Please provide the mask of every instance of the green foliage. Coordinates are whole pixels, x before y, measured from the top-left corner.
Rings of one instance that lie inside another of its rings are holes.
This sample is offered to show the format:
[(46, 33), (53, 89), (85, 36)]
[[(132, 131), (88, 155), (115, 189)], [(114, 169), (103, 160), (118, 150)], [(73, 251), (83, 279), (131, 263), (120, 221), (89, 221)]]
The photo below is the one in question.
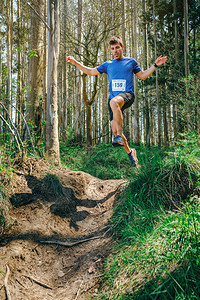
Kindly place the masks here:
[[(160, 299), (198, 299), (200, 289), (199, 278), (200, 274), (199, 265), (199, 247), (197, 238), (200, 227), (200, 198), (194, 197), (185, 203), (181, 209), (176, 212), (160, 212), (157, 216), (156, 221), (153, 228), (141, 236), (138, 230), (138, 237), (129, 246), (125, 245), (117, 250), (117, 254), (109, 258), (105, 268), (106, 282), (109, 287), (110, 292), (107, 291), (107, 299), (155, 299), (156, 296)], [(131, 295), (128, 295), (128, 290)]]
[(199, 104), (200, 92), (200, 82), (199, 75), (197, 74), (195, 75), (191, 75), (187, 77), (189, 78), (183, 78), (177, 81), (176, 87), (174, 91), (174, 95), (172, 92), (171, 97), (176, 104), (177, 102), (178, 108), (178, 112), (179, 126), (180, 130), (178, 131), (184, 132), (184, 128), (192, 129), (193, 130), (197, 130), (199, 126), (200, 122)]
[(7, 230), (9, 229), (12, 224), (12, 221), (9, 215), (9, 204), (6, 198), (5, 188), (3, 186), (1, 182), (0, 183), (0, 236)]
[(106, 261), (104, 275), (104, 292), (93, 296), (97, 299), (189, 299), (199, 299), (200, 289), (199, 279), (200, 275), (199, 266), (200, 262), (199, 253), (200, 211), (199, 185), (200, 177), (200, 161), (199, 138), (197, 134), (189, 132), (182, 136), (179, 145), (173, 150), (168, 151), (155, 148), (139, 150), (140, 154), (138, 171), (134, 173), (129, 185), (123, 192), (119, 202), (115, 209), (111, 224), (118, 241), (115, 253)]
[(101, 179), (117, 179), (131, 177), (135, 171), (131, 166), (128, 157), (126, 153), (123, 149), (118, 149), (114, 148), (110, 145), (95, 145), (94, 147), (78, 146), (68, 146), (68, 144), (60, 142), (60, 150), (62, 163), (72, 170), (79, 170), (90, 173), (93, 176), (97, 177)]
[(33, 57), (38, 57), (38, 50), (36, 49), (32, 49), (30, 50), (29, 51), (28, 56), (30, 57), (35, 56)]

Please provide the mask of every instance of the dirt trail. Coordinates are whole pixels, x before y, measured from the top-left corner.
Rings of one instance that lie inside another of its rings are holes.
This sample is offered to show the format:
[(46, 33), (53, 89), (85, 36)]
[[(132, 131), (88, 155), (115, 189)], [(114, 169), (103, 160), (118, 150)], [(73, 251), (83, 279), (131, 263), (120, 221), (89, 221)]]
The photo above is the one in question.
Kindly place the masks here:
[[(15, 207), (12, 214), (16, 221), (9, 233), (0, 241), (0, 272), (0, 292), (0, 299), (6, 299), (4, 284), (7, 267), (11, 270), (8, 279), (8, 287), (12, 300), (45, 300), (54, 299), (58, 300), (85, 299), (93, 294), (100, 281), (103, 263), (111, 251), (112, 240), (108, 224), (113, 212), (113, 205), (124, 181), (120, 180), (101, 180), (83, 172), (75, 172), (62, 168), (53, 170), (47, 167), (43, 162), (29, 161), (13, 175), (12, 194), (10, 200)], [(56, 196), (44, 185), (44, 178), (47, 173), (55, 174), (63, 187), (60, 195)]]

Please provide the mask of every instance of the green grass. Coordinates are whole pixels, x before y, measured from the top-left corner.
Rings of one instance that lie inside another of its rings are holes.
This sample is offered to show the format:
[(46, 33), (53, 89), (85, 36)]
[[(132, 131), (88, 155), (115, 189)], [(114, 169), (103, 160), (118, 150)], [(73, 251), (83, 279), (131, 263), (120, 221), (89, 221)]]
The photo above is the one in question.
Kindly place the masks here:
[[(199, 299), (200, 291), (200, 281), (199, 243), (200, 221), (200, 198), (194, 197), (184, 204), (181, 209), (175, 212), (165, 212), (163, 211), (157, 212), (154, 222), (154, 226), (147, 225), (148, 229), (147, 231), (139, 227), (136, 229), (131, 224), (129, 230), (133, 229), (133, 235), (129, 243), (124, 243), (117, 246), (114, 255), (109, 257), (106, 263), (104, 273), (106, 287), (104, 293), (107, 297), (103, 298), (103, 294), (99, 294), (99, 299), (155, 299), (156, 296), (160, 299)], [(134, 235), (137, 230), (138, 235)]]
[(7, 185), (9, 184), (11, 176), (13, 170), (11, 165), (14, 160), (14, 158), (13, 153), (4, 147), (0, 146), (0, 237), (5, 232), (12, 226), (13, 222), (12, 218), (10, 216), (9, 212), (10, 204), (8, 200), (8, 194)]
[[(120, 198), (116, 206), (110, 223), (116, 243), (112, 253), (105, 263), (101, 290), (95, 290), (93, 299), (135, 299), (139, 300), (152, 299), (166, 300), (171, 299), (180, 300), (200, 299), (200, 245), (199, 241), (200, 225), (200, 155), (199, 138), (194, 132), (183, 135), (177, 146), (171, 149), (136, 147), (139, 164), (137, 168), (132, 168), (126, 153), (123, 149), (116, 149), (109, 145), (97, 145), (93, 147), (79, 146), (70, 146), (65, 142), (60, 142), (60, 149), (62, 164), (72, 170), (83, 171), (102, 179), (119, 179), (124, 178), (129, 180), (129, 184), (125, 190), (121, 192)], [(44, 179), (44, 184), (48, 186), (54, 194), (62, 195), (62, 189), (56, 177), (48, 174)], [(0, 223), (5, 221), (5, 210), (0, 211)], [(5, 161), (0, 166), (4, 175), (7, 162)]]
[[(61, 158), (62, 164), (72, 170), (79, 171), (83, 171), (101, 179), (115, 179), (126, 178), (130, 179), (134, 177), (136, 169), (130, 165), (129, 159), (125, 150), (121, 148), (114, 148), (111, 144), (101, 145), (96, 145), (92, 147), (80, 146), (70, 146), (66, 143), (60, 142), (60, 148)], [(158, 157), (162, 157), (166, 156), (165, 150), (152, 147), (153, 148), (147, 149), (144, 147), (136, 147), (138, 159), (139, 159), (139, 170), (141, 165), (152, 156)]]
[[(111, 223), (116, 239), (116, 245), (111, 256), (107, 260), (105, 264), (104, 273), (101, 290), (95, 292), (93, 299), (179, 299), (200, 299), (200, 246), (199, 242), (200, 222), (200, 193), (199, 189), (200, 175), (200, 155), (199, 140), (190, 135), (188, 135), (188, 144), (184, 138), (175, 149), (160, 149), (154, 148), (148, 149), (138, 148), (139, 167), (132, 172), (132, 176), (127, 176), (131, 183), (122, 193), (120, 200), (115, 208)], [(122, 171), (124, 177), (128, 174)]]

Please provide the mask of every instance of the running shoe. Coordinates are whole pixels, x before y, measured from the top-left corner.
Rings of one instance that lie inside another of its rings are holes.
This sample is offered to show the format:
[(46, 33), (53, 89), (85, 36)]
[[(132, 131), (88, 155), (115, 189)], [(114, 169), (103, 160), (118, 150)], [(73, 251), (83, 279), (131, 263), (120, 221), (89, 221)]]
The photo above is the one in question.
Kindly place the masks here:
[(114, 139), (112, 143), (113, 146), (116, 147), (120, 146), (124, 146), (124, 142), (122, 137), (118, 135), (114, 138)]
[(130, 160), (131, 165), (134, 167), (136, 167), (138, 163), (138, 160), (136, 154), (136, 150), (135, 149), (131, 149), (130, 155), (129, 153), (128, 156)]

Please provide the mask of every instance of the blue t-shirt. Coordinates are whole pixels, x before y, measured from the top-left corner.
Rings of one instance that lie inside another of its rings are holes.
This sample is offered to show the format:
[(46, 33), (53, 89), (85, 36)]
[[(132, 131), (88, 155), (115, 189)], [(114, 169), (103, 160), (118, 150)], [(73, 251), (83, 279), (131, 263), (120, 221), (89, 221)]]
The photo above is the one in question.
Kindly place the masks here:
[(133, 80), (133, 73), (135, 74), (142, 70), (141, 69), (135, 59), (126, 57), (124, 57), (119, 60), (115, 59), (111, 61), (107, 61), (96, 68), (97, 69), (99, 73), (105, 73), (108, 75), (109, 83), (109, 88), (110, 94), (109, 98), (111, 99), (116, 96), (120, 93), (125, 92), (130, 92), (134, 93)]

